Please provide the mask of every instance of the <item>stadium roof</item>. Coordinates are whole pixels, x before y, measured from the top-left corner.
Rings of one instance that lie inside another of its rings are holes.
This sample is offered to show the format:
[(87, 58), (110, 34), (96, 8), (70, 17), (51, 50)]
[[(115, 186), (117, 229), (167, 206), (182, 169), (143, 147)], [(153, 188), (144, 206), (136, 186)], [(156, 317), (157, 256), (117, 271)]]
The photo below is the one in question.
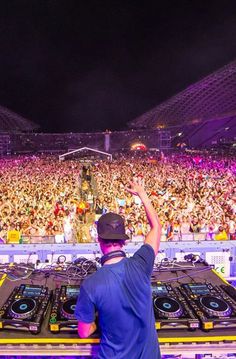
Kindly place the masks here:
[(181, 92), (149, 111), (137, 118), (129, 122), (129, 127), (136, 128), (153, 128), (180, 125), (186, 123), (195, 123), (212, 119), (226, 117), (236, 114), (236, 60), (190, 86)]
[(0, 106), (0, 133), (22, 132), (32, 131), (38, 129), (39, 127), (38, 125), (24, 118), (8, 109), (4, 107)]

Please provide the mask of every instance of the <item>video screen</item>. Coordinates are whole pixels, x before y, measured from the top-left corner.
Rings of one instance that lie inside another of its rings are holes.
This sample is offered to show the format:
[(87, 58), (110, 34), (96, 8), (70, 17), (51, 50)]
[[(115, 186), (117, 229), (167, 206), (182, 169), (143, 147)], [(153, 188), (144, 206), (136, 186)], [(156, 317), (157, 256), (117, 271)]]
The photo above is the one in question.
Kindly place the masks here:
[(206, 284), (188, 284), (188, 286), (193, 294), (202, 295), (209, 294), (210, 292), (210, 291), (207, 286)]
[(161, 285), (157, 284), (158, 285), (151, 285), (153, 295), (154, 294), (159, 295), (159, 296), (168, 294), (168, 291), (165, 285)]
[(75, 297), (79, 295), (79, 290), (80, 290), (79, 286), (70, 286), (66, 288), (66, 295), (70, 297), (72, 296)]
[(42, 288), (40, 287), (34, 287), (26, 286), (23, 292), (23, 296), (28, 297), (36, 297), (40, 296)]

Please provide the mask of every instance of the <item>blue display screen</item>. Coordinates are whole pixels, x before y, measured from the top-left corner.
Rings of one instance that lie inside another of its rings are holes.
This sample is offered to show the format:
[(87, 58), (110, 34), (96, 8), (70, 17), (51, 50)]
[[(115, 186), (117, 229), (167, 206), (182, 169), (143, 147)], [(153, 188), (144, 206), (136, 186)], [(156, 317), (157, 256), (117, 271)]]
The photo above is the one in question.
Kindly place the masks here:
[(81, 289), (77, 286), (71, 286), (66, 288), (66, 292), (67, 296), (78, 296), (79, 294), (79, 290)]
[(152, 285), (151, 288), (152, 288), (152, 292), (158, 295), (164, 295), (168, 294), (168, 291), (165, 285)]
[(40, 296), (42, 289), (41, 287), (30, 287), (26, 286), (23, 292), (23, 296), (28, 297), (36, 297)]
[(207, 286), (206, 284), (188, 284), (188, 286), (193, 294), (202, 295), (209, 294), (210, 292), (210, 291)]

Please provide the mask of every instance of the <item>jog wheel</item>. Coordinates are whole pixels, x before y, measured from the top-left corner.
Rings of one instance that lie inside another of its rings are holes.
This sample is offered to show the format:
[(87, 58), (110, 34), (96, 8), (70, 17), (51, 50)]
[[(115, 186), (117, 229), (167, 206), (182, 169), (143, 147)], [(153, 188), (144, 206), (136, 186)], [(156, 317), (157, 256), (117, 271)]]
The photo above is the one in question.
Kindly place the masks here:
[(154, 300), (154, 307), (157, 312), (162, 315), (168, 318), (176, 318), (181, 316), (183, 312), (182, 306), (181, 306), (177, 300), (167, 297), (156, 297)]
[(34, 299), (30, 298), (20, 298), (22, 299), (15, 300), (12, 304), (10, 308), (10, 313), (14, 319), (15, 318), (24, 319), (30, 317), (35, 312), (36, 306), (36, 302)]
[(232, 309), (228, 304), (228, 303), (223, 300), (213, 296), (205, 296), (200, 298), (200, 303), (207, 313), (211, 315), (219, 317), (224, 316), (222, 317), (228, 316), (232, 313)]
[(64, 302), (61, 308), (61, 313), (65, 318), (70, 319), (76, 319), (74, 314), (76, 305), (76, 298), (72, 298)]

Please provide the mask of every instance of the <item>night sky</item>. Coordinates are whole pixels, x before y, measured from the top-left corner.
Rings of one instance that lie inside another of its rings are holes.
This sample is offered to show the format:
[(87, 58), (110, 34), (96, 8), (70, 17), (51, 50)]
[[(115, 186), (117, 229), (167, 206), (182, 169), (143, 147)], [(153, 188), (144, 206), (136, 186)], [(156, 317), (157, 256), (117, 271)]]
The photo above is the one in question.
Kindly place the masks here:
[(119, 1), (105, 0), (96, 1), (64, 0), (0, 0), (0, 104), (39, 124), (43, 132), (73, 132), (124, 129), (127, 122), (138, 116), (236, 58), (236, 1), (166, 0), (150, 2), (134, 0)]

